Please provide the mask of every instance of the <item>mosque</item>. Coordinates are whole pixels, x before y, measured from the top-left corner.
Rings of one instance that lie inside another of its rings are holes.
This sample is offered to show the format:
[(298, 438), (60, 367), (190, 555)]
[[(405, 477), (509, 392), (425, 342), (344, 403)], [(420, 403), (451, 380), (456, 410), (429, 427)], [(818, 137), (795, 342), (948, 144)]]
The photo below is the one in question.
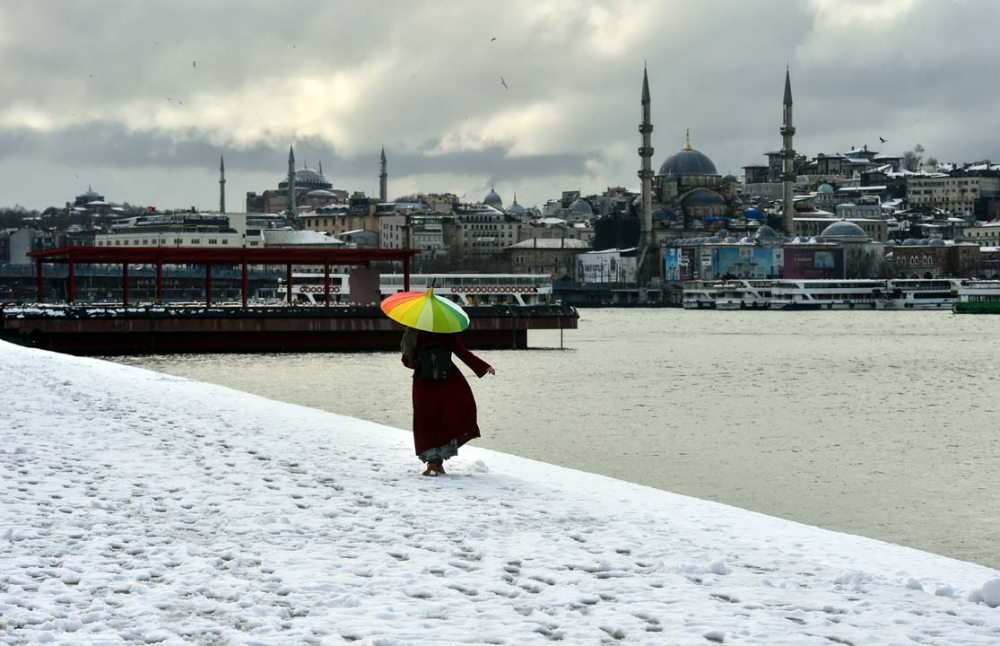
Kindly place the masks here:
[(741, 202), (738, 192), (738, 180), (732, 175), (720, 176), (713, 161), (706, 155), (692, 147), (688, 130), (683, 148), (665, 160), (652, 180), (652, 197), (655, 207), (652, 213), (654, 228), (657, 232), (656, 241), (665, 241), (697, 235), (704, 235), (705, 229), (719, 229), (725, 226), (733, 228), (733, 220), (740, 220)]
[(318, 208), (338, 204), (345, 204), (349, 195), (346, 190), (335, 189), (323, 174), (321, 161), (318, 170), (311, 169), (304, 165), (299, 169), (295, 169), (294, 149), (290, 146), (288, 162), (289, 166), (288, 173), (283, 181), (279, 182), (277, 189), (269, 189), (260, 194), (248, 192), (246, 198), (246, 213), (279, 213), (285, 211), (313, 211)]

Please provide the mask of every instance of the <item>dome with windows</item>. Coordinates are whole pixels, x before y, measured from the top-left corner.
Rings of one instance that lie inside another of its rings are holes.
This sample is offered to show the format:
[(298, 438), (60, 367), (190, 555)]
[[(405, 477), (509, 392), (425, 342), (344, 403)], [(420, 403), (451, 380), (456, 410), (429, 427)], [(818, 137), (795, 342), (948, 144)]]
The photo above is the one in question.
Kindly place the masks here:
[(826, 227), (821, 234), (822, 238), (832, 241), (841, 242), (868, 242), (871, 240), (867, 233), (858, 225), (852, 222), (845, 220), (840, 220)]
[(706, 189), (696, 189), (683, 198), (683, 203), (684, 207), (702, 207), (725, 206), (725, 200), (718, 194)]
[(818, 188), (818, 193), (823, 194), (833, 194), (834, 190), (832, 186), (827, 183), (822, 183)]

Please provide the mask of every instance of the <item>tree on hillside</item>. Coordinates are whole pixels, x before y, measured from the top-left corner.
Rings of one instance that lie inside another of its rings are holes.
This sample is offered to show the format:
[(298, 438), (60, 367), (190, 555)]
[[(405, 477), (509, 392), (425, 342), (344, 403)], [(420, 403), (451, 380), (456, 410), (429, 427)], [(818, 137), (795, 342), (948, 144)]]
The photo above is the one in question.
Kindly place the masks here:
[(904, 152), (902, 163), (905, 170), (913, 172), (920, 170), (923, 160), (924, 147), (918, 143), (913, 150)]

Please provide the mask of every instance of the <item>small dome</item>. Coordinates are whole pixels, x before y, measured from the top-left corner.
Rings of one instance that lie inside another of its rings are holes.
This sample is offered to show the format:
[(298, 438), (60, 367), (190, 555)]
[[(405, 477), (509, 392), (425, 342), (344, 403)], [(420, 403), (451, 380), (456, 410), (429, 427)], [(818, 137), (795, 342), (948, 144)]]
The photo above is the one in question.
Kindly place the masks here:
[(677, 217), (670, 209), (664, 208), (660, 208), (652, 211), (652, 220), (655, 221), (665, 220), (676, 221)]
[(918, 241), (918, 245), (921, 246), (929, 246), (931, 241), (930, 240), (931, 239), (926, 239), (921, 239)]
[(929, 242), (929, 246), (946, 246), (946, 242), (942, 239), (938, 238), (936, 239), (932, 239), (930, 243)]
[(742, 244), (753, 244), (753, 241), (754, 242), (752, 238), (748, 236), (744, 236), (746, 237), (741, 238), (739, 242)]
[(517, 203), (515, 198), (515, 200), (508, 209), (508, 213), (515, 215), (520, 215), (526, 213), (526, 209), (518, 203)]
[(814, 236), (809, 239), (809, 243), (814, 244), (823, 244), (825, 241), (819, 236)]
[(914, 246), (918, 245), (918, 239), (908, 238), (903, 241), (902, 245), (905, 246)]
[(502, 209), (502, 200), (500, 196), (491, 188), (491, 190), (484, 199), (483, 203), (498, 209)]
[(570, 212), (577, 215), (593, 215), (593, 211), (589, 203), (581, 199), (577, 199), (570, 205)]
[(731, 244), (736, 243), (738, 242), (736, 238), (731, 236), (727, 236), (724, 241)]
[(687, 195), (683, 200), (684, 207), (702, 207), (725, 206), (725, 201), (722, 197), (715, 193), (705, 189), (696, 189)]
[(826, 227), (821, 234), (823, 238), (838, 241), (870, 241), (869, 237), (861, 227), (854, 223), (846, 220), (840, 220)]
[(759, 240), (767, 240), (771, 241), (778, 240), (779, 238), (778, 234), (769, 226), (765, 224), (758, 228), (754, 237)]
[(750, 207), (752, 208), (748, 208), (743, 212), (745, 217), (749, 220), (763, 220), (764, 216), (760, 210), (754, 207)]
[(689, 223), (689, 228), (694, 229), (703, 229), (707, 226), (701, 220), (695, 219)]
[(726, 238), (730, 236), (730, 232), (726, 229), (725, 228), (721, 228), (715, 233), (716, 237), (722, 238)]
[(818, 186), (818, 192), (821, 194), (830, 194), (834, 193), (834, 188), (829, 184), (825, 183)]
[(727, 174), (723, 179), (723, 183), (729, 184), (731, 183), (735, 183), (738, 181), (736, 177), (735, 176), (731, 174)]

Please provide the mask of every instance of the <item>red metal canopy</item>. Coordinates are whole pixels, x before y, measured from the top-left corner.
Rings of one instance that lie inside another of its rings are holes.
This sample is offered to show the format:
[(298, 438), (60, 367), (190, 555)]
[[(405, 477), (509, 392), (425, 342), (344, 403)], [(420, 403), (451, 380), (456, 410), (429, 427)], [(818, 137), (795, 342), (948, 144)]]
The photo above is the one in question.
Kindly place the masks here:
[(325, 303), (330, 304), (330, 265), (369, 265), (373, 262), (403, 261), (404, 270), (404, 290), (409, 291), (410, 259), (420, 251), (411, 249), (366, 249), (278, 247), (266, 248), (130, 247), (64, 247), (57, 249), (28, 253), (36, 261), (36, 286), (38, 302), (43, 301), (43, 283), (42, 264), (68, 264), (68, 301), (74, 302), (74, 264), (122, 264), (123, 302), (128, 305), (128, 264), (157, 265), (157, 299), (162, 300), (162, 268), (164, 264), (202, 264), (206, 266), (206, 303), (211, 306), (211, 266), (216, 265), (242, 265), (242, 304), (246, 308), (248, 296), (248, 265), (285, 265), (287, 274), (286, 285), (286, 302), (291, 304), (293, 265), (324, 265)]
[(84, 247), (80, 246), (33, 252), (29, 256), (46, 263), (79, 263), (188, 264), (239, 265), (244, 264), (305, 264), (360, 265), (383, 261), (404, 261), (418, 254), (419, 250), (407, 249), (336, 249), (291, 247), (253, 248), (143, 247)]

